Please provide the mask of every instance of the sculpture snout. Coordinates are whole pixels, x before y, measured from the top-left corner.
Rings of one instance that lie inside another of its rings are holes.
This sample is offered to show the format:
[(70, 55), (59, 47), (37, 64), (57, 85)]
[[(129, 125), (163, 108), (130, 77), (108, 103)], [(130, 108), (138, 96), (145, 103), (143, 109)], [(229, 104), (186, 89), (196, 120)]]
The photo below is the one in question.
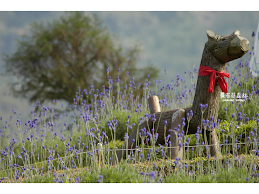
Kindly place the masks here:
[(237, 36), (234, 36), (232, 40), (230, 41), (230, 45), (228, 49), (228, 55), (231, 56), (235, 55), (236, 57), (240, 57), (244, 55), (249, 50), (250, 46), (250, 42), (245, 38), (239, 35), (235, 35)]

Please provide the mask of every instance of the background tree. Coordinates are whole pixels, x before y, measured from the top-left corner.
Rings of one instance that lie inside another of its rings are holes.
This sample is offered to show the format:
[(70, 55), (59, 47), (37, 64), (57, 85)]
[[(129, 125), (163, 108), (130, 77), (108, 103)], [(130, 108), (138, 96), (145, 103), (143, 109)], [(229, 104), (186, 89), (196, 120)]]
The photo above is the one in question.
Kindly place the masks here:
[(109, 66), (109, 76), (116, 80), (118, 69), (120, 69), (120, 80), (125, 79), (127, 70), (135, 79), (135, 83), (139, 82), (143, 83), (148, 74), (152, 80), (158, 75), (158, 69), (151, 67), (137, 68), (136, 65), (140, 52), (139, 45), (135, 45), (130, 49), (123, 49), (121, 45), (116, 43), (114, 36), (110, 34), (99, 19), (95, 15), (91, 16), (87, 16), (82, 12), (70, 12), (63, 15), (60, 19), (46, 25), (43, 23), (33, 23), (31, 26), (31, 31), (30, 35), (22, 36), (21, 40), (17, 41), (17, 51), (10, 56), (5, 54), (4, 56), (6, 75), (10, 74), (17, 77), (17, 81), (10, 83), (12, 94), (17, 97), (27, 98), (30, 103), (40, 101), (40, 102), (56, 100), (66, 100), (69, 104), (73, 103), (73, 99), (79, 87), (86, 90), (92, 86), (100, 90), (104, 84), (107, 87), (108, 76), (106, 71)]

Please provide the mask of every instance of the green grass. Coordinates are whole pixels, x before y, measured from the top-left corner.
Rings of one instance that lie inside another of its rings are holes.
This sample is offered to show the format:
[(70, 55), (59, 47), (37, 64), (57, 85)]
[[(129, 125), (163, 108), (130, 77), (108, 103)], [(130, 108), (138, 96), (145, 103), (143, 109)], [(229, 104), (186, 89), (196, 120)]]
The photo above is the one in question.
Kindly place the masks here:
[[(187, 135), (185, 139), (190, 138), (189, 146), (199, 145), (193, 150), (184, 146), (184, 158), (180, 161), (175, 161), (168, 158), (168, 146), (159, 147), (158, 145), (138, 144), (139, 148), (129, 154), (126, 159), (119, 163), (116, 159), (116, 151), (123, 144), (125, 133), (129, 135), (138, 124), (140, 119), (149, 111), (147, 104), (148, 95), (152, 93), (150, 87), (144, 90), (146, 95), (142, 98), (138, 97), (134, 98), (129, 95), (133, 89), (121, 92), (125, 95), (121, 104), (115, 103), (113, 98), (108, 95), (97, 97), (90, 103), (93, 108), (101, 99), (104, 104), (103, 109), (82, 107), (78, 106), (83, 99), (79, 99), (76, 107), (66, 116), (53, 119), (52, 111), (46, 111), (46, 117), (40, 117), (35, 126), (29, 129), (23, 124), (17, 128), (17, 135), (11, 136), (11, 128), (15, 130), (16, 114), (11, 122), (1, 122), (0, 151), (0, 182), (67, 182), (71, 183), (78, 182), (94, 183), (98, 182), (109, 183), (163, 182), (184, 183), (204, 182), (219, 183), (234, 182), (238, 183), (253, 182), (258, 182), (259, 169), (258, 156), (258, 143), (259, 119), (256, 115), (259, 111), (258, 105), (259, 99), (258, 94), (253, 93), (253, 100), (232, 103), (220, 101), (219, 114), (220, 121), (215, 127), (220, 143), (221, 155), (217, 158), (210, 157), (209, 152), (203, 144), (203, 140), (201, 133), (198, 140), (195, 135)], [(192, 95), (187, 98), (176, 98), (184, 93), (183, 81), (179, 81), (174, 90), (166, 88), (157, 89), (156, 93), (161, 101), (162, 111), (182, 107), (190, 104)], [(249, 78), (247, 83), (241, 82), (244, 90), (257, 82)], [(230, 91), (239, 91), (239, 86), (229, 87)], [(12, 138), (16, 139), (17, 143), (12, 143)], [(38, 117), (33, 115), (31, 121)], [(245, 76), (244, 70), (240, 77)], [(237, 119), (240, 115), (243, 119)], [(142, 139), (148, 139), (145, 135)]]
[[(212, 168), (209, 170), (205, 167), (209, 165), (212, 167), (216, 160), (215, 159), (197, 158), (190, 161), (186, 161), (190, 168), (187, 174), (186, 169), (180, 167), (186, 163), (174, 164), (174, 161), (167, 161), (163, 167), (163, 160), (158, 160), (151, 165), (147, 162), (136, 164), (128, 164), (123, 162), (115, 166), (108, 166), (106, 165), (95, 168), (80, 168), (46, 172), (44, 174), (40, 175), (29, 176), (17, 179), (15, 182), (32, 183), (42, 183), (57, 182), (72, 183), (76, 182), (87, 183), (94, 183), (98, 182), (107, 183), (140, 183), (147, 182), (180, 183), (253, 183), (257, 183), (259, 180), (259, 174), (254, 169), (247, 168), (248, 162), (258, 162), (258, 157), (254, 157), (246, 155), (242, 155), (240, 162), (231, 155), (225, 156), (218, 161), (220, 166), (219, 168)], [(202, 159), (204, 163), (204, 173), (194, 170), (201, 161)], [(12, 180), (4, 179), (4, 182), (9, 182)], [(225, 163), (229, 160), (229, 164)], [(102, 179), (99, 178), (101, 174)]]

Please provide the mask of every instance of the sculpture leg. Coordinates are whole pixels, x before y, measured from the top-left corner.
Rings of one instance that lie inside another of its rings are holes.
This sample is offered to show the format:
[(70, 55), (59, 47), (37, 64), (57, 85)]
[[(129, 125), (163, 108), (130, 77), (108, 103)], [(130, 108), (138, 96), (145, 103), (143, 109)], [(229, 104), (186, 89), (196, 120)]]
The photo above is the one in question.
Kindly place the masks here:
[(136, 126), (132, 133), (131, 133), (129, 137), (128, 142), (124, 141), (124, 143), (122, 147), (117, 151), (117, 155), (118, 161), (121, 161), (122, 158), (126, 158), (127, 154), (128, 155), (126, 148), (131, 149), (131, 148), (135, 148), (136, 147), (136, 143), (138, 136), (139, 131), (145, 127), (147, 128), (147, 123), (146, 121), (140, 124), (141, 125)]
[[(180, 148), (179, 143), (182, 143), (181, 139), (183, 140), (184, 135), (183, 130), (184, 132), (182, 125), (182, 120), (185, 116), (185, 110), (183, 109), (179, 109), (173, 114), (172, 119), (170, 136), (171, 146), (172, 148), (169, 149), (169, 157), (172, 159), (176, 159), (177, 157), (181, 159), (182, 159), (183, 155), (183, 149), (182, 145)], [(178, 125), (182, 126), (179, 129)], [(180, 137), (177, 136), (179, 135)]]
[(212, 130), (214, 131), (206, 131), (206, 136), (208, 143), (208, 145), (212, 145), (208, 147), (210, 147), (210, 155), (213, 157), (219, 156), (221, 155), (219, 149), (219, 142), (216, 132), (216, 130)]

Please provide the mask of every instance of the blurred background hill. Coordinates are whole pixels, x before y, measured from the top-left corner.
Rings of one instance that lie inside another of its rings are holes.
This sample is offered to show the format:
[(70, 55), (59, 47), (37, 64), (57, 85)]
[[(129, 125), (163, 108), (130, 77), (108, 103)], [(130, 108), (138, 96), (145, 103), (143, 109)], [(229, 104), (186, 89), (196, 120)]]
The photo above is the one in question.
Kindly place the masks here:
[[(130, 47), (136, 43), (140, 43), (143, 49), (142, 54), (138, 62), (138, 67), (143, 67), (150, 64), (159, 68), (160, 72), (158, 80), (162, 80), (162, 85), (166, 85), (179, 74), (184, 78), (184, 71), (192, 71), (194, 66), (198, 68), (205, 42), (207, 41), (206, 30), (210, 29), (219, 35), (229, 35), (236, 30), (240, 31), (242, 36), (248, 39), (251, 43), (250, 52), (253, 45), (252, 32), (256, 30), (259, 18), (259, 12), (238, 12), (234, 11), (228, 12), (183, 12), (179, 11), (169, 12), (85, 12), (85, 14), (96, 14), (99, 19), (103, 21), (103, 23), (124, 47)], [(2, 55), (2, 53), (11, 54), (16, 51), (16, 39), (19, 39), (23, 35), (30, 33), (30, 23), (35, 22), (50, 22), (60, 17), (64, 12), (10, 12), (0, 12), (0, 73), (4, 73)], [(24, 121), (27, 120), (29, 114), (34, 105), (30, 105), (26, 99), (18, 99), (11, 96), (8, 92), (8, 88), (7, 81), (10, 81), (16, 77), (8, 77), (0, 75), (0, 114), (6, 121), (10, 116), (14, 108), (18, 114), (22, 112)], [(242, 60), (246, 60), (250, 57), (248, 53)], [(166, 77), (163, 69), (166, 69)]]

